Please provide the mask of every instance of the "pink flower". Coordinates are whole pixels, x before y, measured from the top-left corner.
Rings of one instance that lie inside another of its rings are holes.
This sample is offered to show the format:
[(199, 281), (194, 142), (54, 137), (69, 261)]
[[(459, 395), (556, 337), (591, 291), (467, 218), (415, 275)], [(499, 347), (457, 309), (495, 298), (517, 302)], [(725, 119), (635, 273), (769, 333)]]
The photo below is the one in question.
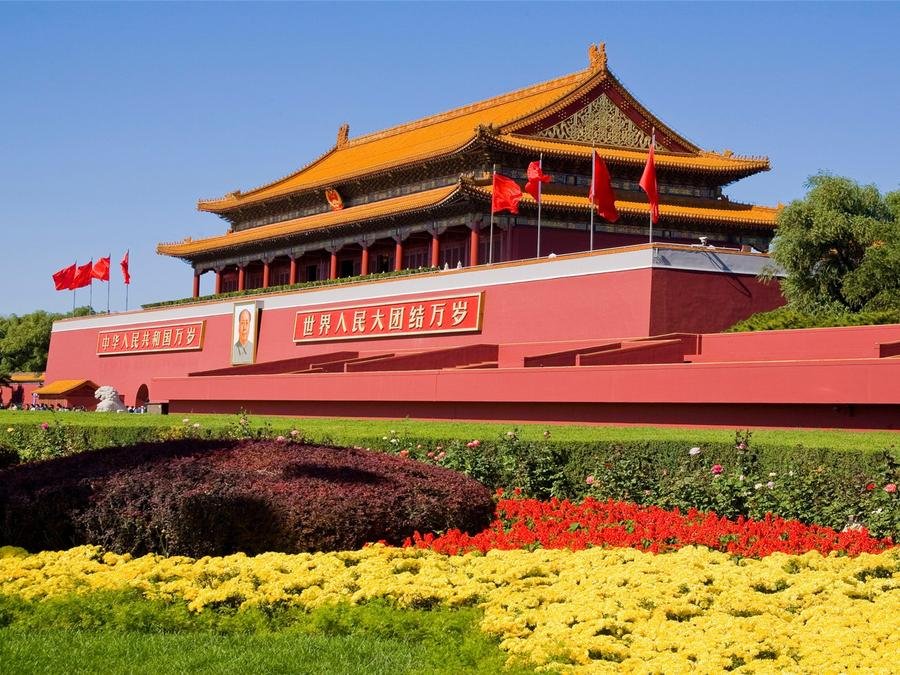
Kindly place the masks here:
[(711, 473), (714, 475), (720, 475), (723, 471), (724, 470), (723, 466), (719, 464), (716, 464), (711, 467)]
[(432, 459), (435, 457), (435, 453), (433, 451), (429, 451), (427, 454), (427, 457)]
[(409, 453), (409, 449), (403, 449), (399, 451), (398, 455), (401, 457), (408, 457)]
[(746, 449), (746, 443), (742, 441), (736, 446), (737, 449), (742, 450)]
[(587, 485), (592, 485), (595, 481), (594, 475), (590, 475), (586, 477), (585, 481)]
[(446, 456), (446, 452), (441, 451), (436, 457), (435, 456), (436, 461), (442, 461)]
[(282, 443), (286, 441), (286, 440), (285, 436), (281, 435), (280, 435), (275, 438), (276, 443), (277, 442)]
[(884, 490), (885, 492), (890, 493), (894, 493), (897, 491), (897, 487), (895, 483), (890, 483), (885, 485)]
[(42, 430), (46, 430), (45, 431), (49, 429), (49, 424), (46, 422), (42, 422), (40, 426)]
[(444, 449), (443, 448), (442, 445), (437, 445), (435, 449), (436, 451), (440, 451)]
[(300, 433), (299, 430), (295, 429), (293, 429), (290, 431), (290, 435), (292, 438), (296, 438), (299, 434)]
[(467, 447), (472, 448), (476, 448), (480, 446), (480, 441), (476, 439), (468, 443), (467, 442)]

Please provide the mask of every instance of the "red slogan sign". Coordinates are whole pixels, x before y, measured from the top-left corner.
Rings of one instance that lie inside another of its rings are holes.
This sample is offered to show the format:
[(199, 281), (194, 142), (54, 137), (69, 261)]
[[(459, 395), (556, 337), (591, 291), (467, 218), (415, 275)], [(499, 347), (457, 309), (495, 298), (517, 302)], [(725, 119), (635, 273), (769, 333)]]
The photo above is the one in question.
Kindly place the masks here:
[(120, 329), (97, 332), (97, 355), (102, 356), (141, 353), (188, 351), (202, 349), (205, 325), (205, 321), (144, 327), (137, 329)]
[(483, 292), (473, 295), (420, 299), (409, 301), (305, 311), (298, 312), (295, 319), (293, 339), (295, 343), (421, 335), (462, 332), (476, 332), (481, 330)]

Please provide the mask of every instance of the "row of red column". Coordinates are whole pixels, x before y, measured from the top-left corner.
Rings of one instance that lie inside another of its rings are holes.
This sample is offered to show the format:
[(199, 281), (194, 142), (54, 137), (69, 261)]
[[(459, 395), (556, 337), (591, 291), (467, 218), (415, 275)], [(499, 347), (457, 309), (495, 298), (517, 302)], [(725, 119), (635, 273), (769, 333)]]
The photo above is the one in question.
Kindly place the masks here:
[[(472, 228), (470, 235), (470, 242), (469, 259), (473, 266), (478, 264), (479, 250), (479, 234), (477, 229)], [(438, 235), (433, 234), (431, 245), (431, 267), (438, 267), (440, 263), (440, 241)], [(403, 269), (403, 242), (397, 239), (395, 247), (395, 258), (394, 270), (399, 271)], [(369, 274), (369, 247), (362, 248), (360, 275), (364, 276)], [(337, 251), (331, 251), (330, 256), (329, 279), (336, 279), (338, 264)], [(290, 258), (289, 285), (297, 284), (297, 258)], [(270, 262), (264, 260), (263, 269), (262, 288), (268, 288), (270, 284)], [(238, 291), (245, 290), (245, 266), (238, 266)], [(193, 297), (200, 297), (200, 274), (195, 272), (193, 282)], [(215, 293), (222, 293), (222, 270), (216, 270)]]

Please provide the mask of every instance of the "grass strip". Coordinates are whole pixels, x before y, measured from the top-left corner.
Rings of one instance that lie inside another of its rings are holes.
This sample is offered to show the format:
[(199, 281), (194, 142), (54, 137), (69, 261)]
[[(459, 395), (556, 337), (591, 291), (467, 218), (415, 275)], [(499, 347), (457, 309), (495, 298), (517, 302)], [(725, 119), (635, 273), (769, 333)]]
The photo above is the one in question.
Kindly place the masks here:
[[(442, 440), (495, 439), (515, 427), (521, 440), (543, 440), (547, 431), (551, 441), (558, 442), (646, 443), (659, 441), (685, 444), (687, 448), (699, 444), (730, 444), (734, 437), (734, 429), (725, 429), (527, 424), (448, 421), (425, 421), (408, 419), (388, 420), (371, 420), (324, 418), (300, 418), (255, 415), (250, 417), (253, 427), (270, 427), (273, 432), (284, 433), (296, 428), (309, 440), (344, 445), (364, 444), (368, 440), (390, 436), (391, 432), (400, 437)], [(199, 423), (203, 431), (220, 432), (235, 427), (238, 416), (197, 414), (163, 416), (32, 411), (4, 411), (0, 412), (0, 430), (20, 425), (38, 426), (43, 422), (89, 427), (115, 427), (127, 429), (163, 429), (185, 426), (183, 419), (190, 419), (190, 424)], [(757, 445), (796, 446), (837, 450), (873, 452), (900, 445), (900, 433), (893, 431), (801, 430), (761, 430), (754, 430), (753, 439)]]
[[(379, 601), (360, 606), (334, 605), (307, 611), (297, 607), (235, 610), (228, 607), (194, 613), (188, 611), (185, 604), (146, 600), (133, 591), (72, 595), (41, 601), (30, 601), (0, 595), (0, 661), (5, 672), (28, 673), (58, 672), (62, 663), (70, 673), (280, 672), (297, 673), (495, 673), (503, 670), (505, 657), (496, 642), (478, 628), (483, 613), (473, 608), (451, 609), (438, 607), (429, 610), (397, 609)], [(529, 673), (534, 671), (519, 669), (507, 672)]]

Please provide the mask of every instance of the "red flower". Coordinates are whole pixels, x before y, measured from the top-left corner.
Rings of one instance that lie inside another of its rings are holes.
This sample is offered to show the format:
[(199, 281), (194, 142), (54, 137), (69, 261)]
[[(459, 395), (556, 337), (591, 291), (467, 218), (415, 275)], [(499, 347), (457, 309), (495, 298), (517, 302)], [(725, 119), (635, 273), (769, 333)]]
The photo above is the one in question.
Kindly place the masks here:
[(723, 466), (719, 464), (714, 464), (711, 469), (711, 473), (714, 475), (720, 475), (723, 471), (724, 470)]
[(865, 485), (865, 490), (868, 491), (872, 491), (876, 488), (876, 484), (874, 482), (870, 482)]

